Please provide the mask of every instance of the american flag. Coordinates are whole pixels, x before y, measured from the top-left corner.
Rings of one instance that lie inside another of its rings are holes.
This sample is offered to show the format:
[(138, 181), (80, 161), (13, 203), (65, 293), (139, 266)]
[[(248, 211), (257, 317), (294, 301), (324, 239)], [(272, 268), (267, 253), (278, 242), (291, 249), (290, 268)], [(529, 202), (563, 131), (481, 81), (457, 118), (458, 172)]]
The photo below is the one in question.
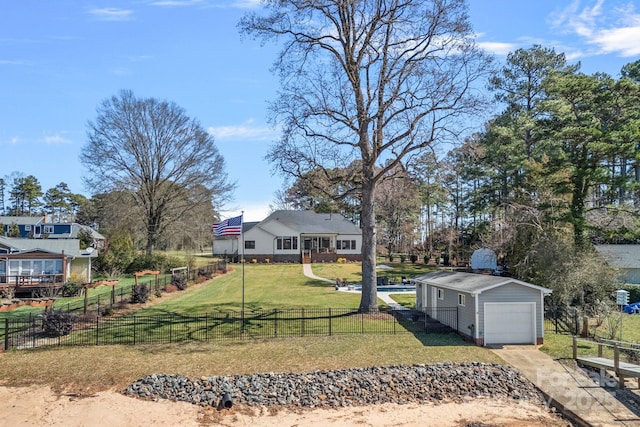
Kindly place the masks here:
[(218, 223), (213, 224), (213, 234), (218, 237), (223, 236), (240, 236), (242, 229), (242, 215), (232, 218), (226, 219)]

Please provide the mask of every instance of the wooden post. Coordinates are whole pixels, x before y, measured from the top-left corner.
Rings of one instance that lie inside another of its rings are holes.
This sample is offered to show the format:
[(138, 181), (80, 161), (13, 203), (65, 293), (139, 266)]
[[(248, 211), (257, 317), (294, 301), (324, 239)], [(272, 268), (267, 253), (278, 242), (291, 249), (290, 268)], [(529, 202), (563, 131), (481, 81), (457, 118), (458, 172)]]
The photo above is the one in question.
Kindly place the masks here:
[(602, 343), (598, 343), (598, 357), (602, 357), (603, 353)]
[(573, 339), (573, 349), (572, 347), (573, 353), (573, 359), (576, 360), (577, 358), (577, 338), (574, 334)]
[(623, 376), (620, 372), (619, 365), (619, 348), (617, 343), (614, 343), (614, 371), (617, 377), (618, 377), (619, 387), (624, 390), (625, 386), (624, 375)]

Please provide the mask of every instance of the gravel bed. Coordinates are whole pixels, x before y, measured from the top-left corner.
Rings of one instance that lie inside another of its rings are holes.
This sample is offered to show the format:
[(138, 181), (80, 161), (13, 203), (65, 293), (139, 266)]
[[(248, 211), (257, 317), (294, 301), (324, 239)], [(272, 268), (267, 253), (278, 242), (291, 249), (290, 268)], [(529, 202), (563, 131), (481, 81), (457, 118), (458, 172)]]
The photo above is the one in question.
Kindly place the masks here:
[(166, 399), (222, 408), (234, 405), (261, 406), (289, 406), (311, 408), (330, 408), (372, 405), (391, 403), (397, 404), (456, 401), (479, 397), (523, 400), (543, 404), (544, 398), (538, 389), (518, 371), (506, 365), (478, 363), (464, 363), (456, 364), (443, 363), (427, 365), (408, 365), (346, 369), (342, 370), (319, 370), (307, 373), (265, 373), (223, 376), (211, 376), (192, 379), (179, 375), (153, 374), (140, 379), (128, 386), (124, 394), (148, 400)]

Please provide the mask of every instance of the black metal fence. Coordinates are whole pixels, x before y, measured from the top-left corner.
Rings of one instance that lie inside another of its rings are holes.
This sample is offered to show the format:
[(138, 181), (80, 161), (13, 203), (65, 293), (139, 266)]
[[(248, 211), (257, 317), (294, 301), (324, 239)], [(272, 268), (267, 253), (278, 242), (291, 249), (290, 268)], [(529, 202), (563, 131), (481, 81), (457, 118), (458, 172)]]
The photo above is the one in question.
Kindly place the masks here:
[[(88, 290), (89, 293), (85, 299), (79, 299), (72, 302), (56, 300), (53, 304), (53, 308), (75, 313), (94, 311), (99, 313), (106, 308), (111, 308), (115, 306), (129, 301), (135, 284), (132, 283), (127, 285), (119, 285), (115, 287), (108, 294), (102, 293), (97, 293), (92, 289)], [(184, 273), (188, 281), (197, 282), (200, 280), (206, 280), (214, 276), (218, 271), (226, 272), (227, 264), (225, 261), (219, 261), (199, 268), (190, 270)], [(159, 276), (157, 280), (151, 276), (143, 276), (143, 279), (138, 279), (138, 284), (146, 286), (152, 294), (162, 292), (172, 283), (172, 275), (168, 274), (164, 274)]]
[(544, 321), (544, 325), (545, 331), (560, 334), (565, 334), (576, 335), (580, 334), (583, 328), (583, 314), (577, 307), (549, 306), (545, 308)]
[(425, 332), (458, 332), (458, 307), (424, 307), (420, 312), (422, 318), (413, 320), (419, 320), (424, 323)]
[(233, 311), (208, 313), (200, 316), (172, 314), (153, 316), (128, 316), (110, 317), (95, 315), (77, 316), (73, 321), (71, 332), (63, 336), (52, 337), (45, 334), (42, 316), (23, 318), (4, 319), (4, 350), (66, 345), (73, 346), (127, 344), (161, 344), (190, 341), (205, 342), (239, 339), (262, 339), (284, 337), (325, 336), (355, 334), (394, 334), (408, 332), (399, 322), (393, 311), (381, 311), (377, 313), (361, 313), (354, 309), (316, 308), (318, 309), (297, 309), (250, 311), (241, 312)]

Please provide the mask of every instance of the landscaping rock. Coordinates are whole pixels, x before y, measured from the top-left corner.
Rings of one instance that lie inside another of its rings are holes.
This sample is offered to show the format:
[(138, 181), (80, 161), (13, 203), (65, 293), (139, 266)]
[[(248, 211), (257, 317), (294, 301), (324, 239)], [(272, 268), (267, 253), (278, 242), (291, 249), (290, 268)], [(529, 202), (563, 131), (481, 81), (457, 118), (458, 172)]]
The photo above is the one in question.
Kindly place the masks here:
[(443, 363), (430, 365), (416, 365), (358, 368), (328, 371), (319, 370), (307, 373), (270, 373), (203, 377), (191, 379), (178, 375), (160, 374), (149, 375), (133, 383), (125, 390), (125, 394), (139, 398), (155, 400), (159, 398), (217, 407), (225, 393), (229, 393), (235, 405), (260, 406), (289, 406), (313, 408), (328, 408), (373, 405), (388, 403), (398, 404), (455, 401), (480, 397), (525, 400), (544, 405), (544, 398), (538, 389), (519, 372), (508, 366), (496, 364), (472, 363), (451, 364)]

